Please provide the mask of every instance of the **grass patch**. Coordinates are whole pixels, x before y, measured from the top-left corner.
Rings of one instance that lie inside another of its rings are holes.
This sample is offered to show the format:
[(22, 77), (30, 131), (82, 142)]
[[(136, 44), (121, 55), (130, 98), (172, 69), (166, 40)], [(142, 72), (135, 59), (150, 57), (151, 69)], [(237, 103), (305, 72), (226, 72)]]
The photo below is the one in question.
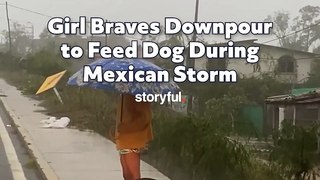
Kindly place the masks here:
[(24, 164), (24, 168), (25, 167), (29, 169), (37, 169), (37, 161), (34, 159), (29, 159), (27, 163)]

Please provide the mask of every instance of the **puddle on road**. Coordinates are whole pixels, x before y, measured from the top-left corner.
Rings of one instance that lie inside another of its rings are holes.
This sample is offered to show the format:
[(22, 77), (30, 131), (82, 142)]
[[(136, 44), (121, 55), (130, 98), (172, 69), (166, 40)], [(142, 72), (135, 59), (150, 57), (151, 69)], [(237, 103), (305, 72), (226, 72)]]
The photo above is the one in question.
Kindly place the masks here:
[(48, 110), (35, 110), (33, 112), (48, 113)]

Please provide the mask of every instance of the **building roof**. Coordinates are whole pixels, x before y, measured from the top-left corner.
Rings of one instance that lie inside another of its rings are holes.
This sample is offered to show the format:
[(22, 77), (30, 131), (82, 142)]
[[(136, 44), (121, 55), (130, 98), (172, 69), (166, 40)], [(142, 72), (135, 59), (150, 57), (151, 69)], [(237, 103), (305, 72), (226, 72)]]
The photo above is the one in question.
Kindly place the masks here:
[[(270, 45), (266, 44), (256, 43), (255, 41), (259, 40), (257, 39), (247, 39), (249, 40), (234, 41), (234, 44), (251, 44), (256, 46), (260, 46), (260, 47), (262, 46), (270, 48), (274, 48), (281, 49), (287, 51), (295, 52), (300, 53), (307, 54), (311, 56), (315, 56), (320, 58), (320, 54), (313, 53), (299, 50), (293, 49), (277, 46)], [(222, 42), (224, 43), (218, 43), (210, 44), (207, 46), (223, 46), (227, 45), (227, 42)]]
[[(310, 89), (310, 91), (303, 93), (292, 94), (273, 96), (269, 97), (264, 101), (268, 104), (282, 104), (280, 105), (289, 104), (305, 104), (320, 103), (320, 88), (316, 88), (314, 89)], [(295, 92), (297, 92), (296, 90)]]

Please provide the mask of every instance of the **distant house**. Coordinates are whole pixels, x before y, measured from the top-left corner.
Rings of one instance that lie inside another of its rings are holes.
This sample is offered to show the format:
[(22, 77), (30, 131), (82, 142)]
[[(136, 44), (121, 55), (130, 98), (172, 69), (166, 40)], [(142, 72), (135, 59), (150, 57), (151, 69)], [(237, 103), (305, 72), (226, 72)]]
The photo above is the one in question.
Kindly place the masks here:
[[(260, 59), (258, 63), (251, 64), (247, 63), (245, 59), (226, 59), (222, 60), (216, 59), (209, 59), (205, 57), (195, 60), (195, 69), (199, 70), (202, 69), (210, 69), (216, 66), (207, 66), (214, 61), (220, 61), (219, 69), (223, 66), (224, 69), (232, 70), (236, 70), (240, 77), (256, 77), (264, 73), (271, 73), (275, 75), (279, 80), (295, 84), (303, 83), (307, 79), (314, 61), (315, 59), (320, 57), (320, 55), (312, 53), (294, 50), (280, 47), (263, 44), (255, 43), (256, 40), (247, 40), (234, 42), (234, 46), (260, 46), (259, 55)], [(213, 44), (208, 46), (226, 46), (226, 43), (222, 43), (220, 44)]]
[(266, 100), (266, 116), (264, 126), (264, 130), (268, 133), (272, 132), (273, 130), (277, 130), (281, 128), (281, 125), (284, 120), (294, 125), (306, 127), (311, 125), (315, 123), (320, 123), (320, 88), (316, 88), (314, 89), (297, 89), (292, 92), (292, 94), (275, 96), (269, 97)]

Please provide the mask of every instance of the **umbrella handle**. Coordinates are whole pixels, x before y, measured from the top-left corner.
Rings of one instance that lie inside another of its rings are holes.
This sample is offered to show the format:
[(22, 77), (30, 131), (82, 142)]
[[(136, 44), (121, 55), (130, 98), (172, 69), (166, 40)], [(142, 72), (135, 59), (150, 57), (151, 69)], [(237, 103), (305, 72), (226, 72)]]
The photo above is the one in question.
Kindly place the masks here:
[(124, 99), (123, 98), (123, 94), (119, 95), (121, 96), (121, 101), (120, 114), (120, 122), (122, 122), (123, 108), (123, 103)]

